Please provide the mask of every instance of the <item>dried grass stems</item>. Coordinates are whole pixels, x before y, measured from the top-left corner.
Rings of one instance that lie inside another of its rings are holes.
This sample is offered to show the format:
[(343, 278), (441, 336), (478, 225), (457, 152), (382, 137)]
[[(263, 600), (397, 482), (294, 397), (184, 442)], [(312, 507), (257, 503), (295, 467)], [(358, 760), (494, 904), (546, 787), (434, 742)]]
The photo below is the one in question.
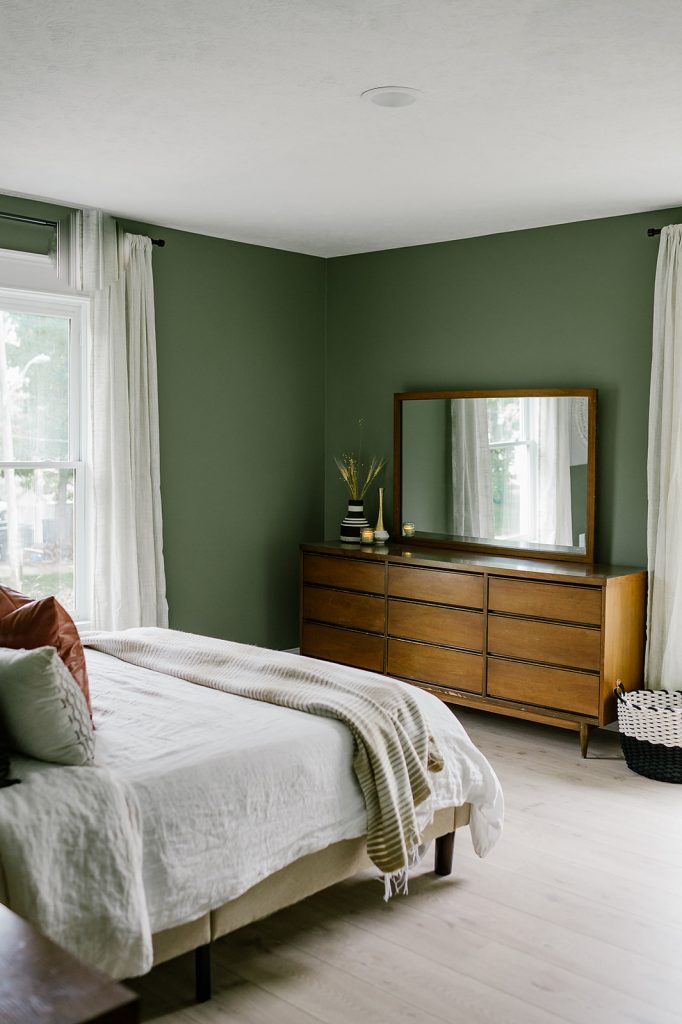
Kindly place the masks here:
[(362, 456), (364, 421), (361, 417), (358, 421), (358, 455), (354, 452), (344, 454), (339, 458), (335, 457), (335, 461), (341, 477), (348, 489), (350, 498), (354, 500), (362, 500), (370, 486), (385, 466), (386, 462), (385, 458), (379, 459), (372, 455), (369, 466), (365, 467)]
[(385, 466), (386, 460), (372, 457), (367, 467), (362, 464), (359, 457), (353, 453), (344, 454), (339, 458), (335, 458), (335, 462), (339, 470), (341, 477), (348, 489), (350, 498), (356, 500), (362, 500), (370, 486)]

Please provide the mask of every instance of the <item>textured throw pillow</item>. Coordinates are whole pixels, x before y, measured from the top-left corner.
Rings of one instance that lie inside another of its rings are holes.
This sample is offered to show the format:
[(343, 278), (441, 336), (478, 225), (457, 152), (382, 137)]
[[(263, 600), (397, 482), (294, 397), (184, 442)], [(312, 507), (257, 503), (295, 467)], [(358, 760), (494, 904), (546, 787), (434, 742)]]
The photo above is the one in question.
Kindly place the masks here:
[(0, 649), (0, 717), (12, 748), (31, 757), (50, 762), (68, 765), (83, 765), (91, 763), (94, 757), (94, 736), (85, 697), (53, 646), (45, 646), (32, 650)]
[(90, 716), (92, 716), (85, 656), (77, 628), (69, 614), (53, 596), (36, 601), (29, 600), (0, 618), (0, 647), (19, 649), (32, 649), (45, 646), (54, 647), (84, 695)]
[(8, 587), (0, 586), (0, 619), (21, 606), (31, 603), (34, 599), (18, 592)]

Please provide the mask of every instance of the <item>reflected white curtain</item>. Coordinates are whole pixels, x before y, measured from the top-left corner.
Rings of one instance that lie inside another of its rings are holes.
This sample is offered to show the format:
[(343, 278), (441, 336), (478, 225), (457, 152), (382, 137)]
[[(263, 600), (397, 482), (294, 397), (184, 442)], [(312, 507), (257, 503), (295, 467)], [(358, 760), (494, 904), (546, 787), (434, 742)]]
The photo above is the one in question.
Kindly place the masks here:
[(450, 402), (451, 440), (451, 459), (452, 533), (457, 536), (488, 538), (494, 537), (494, 526), (491, 460), (490, 456), (486, 399), (454, 400)]
[(655, 283), (652, 362), (650, 394), (648, 452), (648, 554), (649, 588), (646, 681), (650, 688), (682, 689), (682, 224), (662, 228)]
[(537, 495), (535, 509), (535, 526), (533, 540), (538, 543), (565, 546), (573, 546), (571, 498), (570, 457), (572, 402), (552, 395), (536, 399), (535, 406), (537, 419), (534, 431), (537, 447)]
[(95, 211), (84, 211), (82, 226), (82, 287), (92, 295), (92, 346), (90, 366), (92, 491), (94, 499), (94, 627), (104, 629), (120, 629), (138, 626), (168, 626), (162, 539), (156, 349), (151, 240), (145, 236), (124, 234), (113, 219)]

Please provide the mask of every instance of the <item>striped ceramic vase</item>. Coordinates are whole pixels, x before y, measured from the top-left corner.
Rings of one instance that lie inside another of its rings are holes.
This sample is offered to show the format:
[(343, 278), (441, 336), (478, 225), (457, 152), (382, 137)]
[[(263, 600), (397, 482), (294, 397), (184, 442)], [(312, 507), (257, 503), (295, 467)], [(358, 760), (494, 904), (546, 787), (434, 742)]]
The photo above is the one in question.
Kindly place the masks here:
[(343, 520), (340, 527), (340, 539), (342, 542), (359, 543), (360, 539), (361, 530), (370, 525), (364, 514), (364, 499), (349, 499), (347, 515)]

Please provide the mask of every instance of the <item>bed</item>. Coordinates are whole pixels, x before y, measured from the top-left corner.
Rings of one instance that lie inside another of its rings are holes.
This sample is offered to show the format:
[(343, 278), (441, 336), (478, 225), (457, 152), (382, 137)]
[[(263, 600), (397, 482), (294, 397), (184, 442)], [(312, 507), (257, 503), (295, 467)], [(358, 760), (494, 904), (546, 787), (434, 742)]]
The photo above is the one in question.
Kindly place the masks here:
[[(23, 785), (2, 792), (10, 813), (0, 814), (0, 899), (79, 955), (118, 978), (146, 972), (151, 966), (191, 950), (196, 950), (198, 1000), (210, 996), (210, 942), (370, 866), (366, 844), (367, 814), (353, 768), (353, 738), (342, 722), (220, 691), (94, 650), (86, 650), (96, 730), (96, 768), (59, 768), (19, 758), (15, 766)], [(475, 848), (482, 857), (493, 847), (501, 831), (502, 797), (496, 776), (444, 703), (407, 684), (379, 677), (385, 686), (405, 687), (415, 697), (444, 756), (444, 769), (433, 775), (432, 796), (417, 808), (423, 844), (435, 839), (435, 871), (449, 874), (455, 830), (470, 824)], [(34, 859), (50, 893), (55, 885), (62, 897), (48, 900), (38, 880), (25, 885), (20, 863)], [(294, 655), (266, 653), (292, 672), (331, 666)], [(59, 854), (74, 832), (92, 862), (83, 879), (80, 861)], [(35, 827), (36, 806), (46, 808), (37, 819), (51, 822), (53, 855), (44, 857), (45, 839)], [(369, 674), (338, 666), (346, 682)], [(103, 941), (98, 944), (103, 915), (111, 915)], [(66, 920), (62, 905), (66, 890), (73, 920)], [(75, 824), (69, 820), (75, 802), (81, 815)], [(213, 641), (240, 651), (255, 649)]]

